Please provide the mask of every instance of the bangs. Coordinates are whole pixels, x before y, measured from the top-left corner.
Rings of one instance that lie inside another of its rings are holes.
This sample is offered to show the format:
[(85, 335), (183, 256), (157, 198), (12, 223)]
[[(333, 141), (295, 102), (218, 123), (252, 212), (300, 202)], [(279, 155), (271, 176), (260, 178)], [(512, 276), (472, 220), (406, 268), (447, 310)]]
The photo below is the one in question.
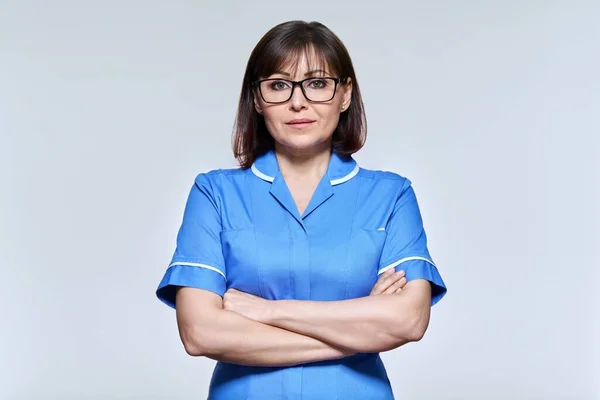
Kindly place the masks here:
[(257, 63), (257, 69), (254, 76), (255, 79), (263, 79), (278, 73), (286, 73), (296, 77), (297, 72), (304, 67), (307, 72), (313, 72), (314, 76), (324, 75), (337, 76), (340, 72), (340, 64), (333, 51), (322, 44), (316, 43), (309, 41), (303, 41), (296, 38), (288, 41), (284, 38), (278, 43), (273, 43), (265, 49), (265, 53), (261, 62)]
[[(250, 54), (244, 75), (235, 123), (233, 141), (234, 155), (239, 160), (241, 168), (250, 168), (256, 158), (275, 147), (275, 140), (267, 127), (265, 118), (256, 107), (257, 98), (260, 88), (257, 84), (259, 80), (271, 78), (280, 72), (287, 79), (300, 80), (311, 77), (322, 77), (327, 76), (341, 79), (340, 85), (352, 85), (345, 88), (351, 88), (351, 106), (339, 114), (339, 120), (331, 138), (332, 149), (343, 155), (351, 155), (363, 147), (366, 137), (366, 119), (363, 103), (351, 58), (343, 42), (327, 27), (318, 21), (309, 22), (295, 20), (282, 23), (271, 28), (259, 41)], [(300, 77), (298, 72), (309, 75)]]

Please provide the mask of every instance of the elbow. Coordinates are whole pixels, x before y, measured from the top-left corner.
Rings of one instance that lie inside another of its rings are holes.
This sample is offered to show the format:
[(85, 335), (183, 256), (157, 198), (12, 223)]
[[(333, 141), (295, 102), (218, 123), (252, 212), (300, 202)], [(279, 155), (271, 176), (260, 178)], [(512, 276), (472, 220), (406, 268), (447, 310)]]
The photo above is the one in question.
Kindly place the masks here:
[(425, 310), (421, 310), (417, 311), (408, 324), (407, 337), (411, 342), (417, 342), (421, 340), (424, 336), (427, 330), (429, 323), (429, 307)]
[(214, 293), (199, 289), (191, 288), (183, 288), (177, 291), (176, 309), (177, 325), (180, 339), (187, 354), (196, 357), (214, 354), (220, 336), (217, 328), (214, 322), (219, 320), (220, 313), (222, 309), (222, 299)]
[(189, 356), (198, 357), (205, 356), (207, 353), (206, 349), (200, 346), (195, 341), (191, 341), (187, 340), (189, 341), (183, 341), (183, 345), (186, 352)]
[(187, 354), (194, 357), (205, 357), (214, 356), (216, 353), (216, 345), (213, 340), (211, 340), (207, 334), (201, 330), (190, 328), (182, 329), (180, 334), (182, 343)]
[(416, 323), (408, 329), (405, 335), (408, 342), (417, 342), (421, 340), (424, 336), (427, 329), (427, 324), (420, 323)]
[(393, 331), (392, 335), (395, 341), (394, 345), (397, 347), (410, 342), (418, 342), (423, 339), (427, 330), (429, 323), (429, 312), (415, 312), (405, 318), (401, 318), (396, 320), (393, 327)]

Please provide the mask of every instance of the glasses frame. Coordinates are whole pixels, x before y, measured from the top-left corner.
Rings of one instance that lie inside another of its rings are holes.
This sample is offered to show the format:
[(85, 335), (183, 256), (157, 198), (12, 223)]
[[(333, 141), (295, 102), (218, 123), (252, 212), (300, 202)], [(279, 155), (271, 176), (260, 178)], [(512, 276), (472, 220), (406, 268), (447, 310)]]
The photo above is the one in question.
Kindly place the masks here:
[[(257, 87), (261, 97), (264, 102), (270, 104), (281, 104), (285, 103), (289, 101), (293, 95), (295, 87), (299, 86), (304, 97), (309, 101), (313, 103), (322, 103), (331, 101), (335, 96), (337, 89), (338, 84), (346, 82), (346, 78), (342, 78), (326, 76), (321, 77), (319, 76), (314, 76), (298, 81), (293, 81), (288, 79), (280, 78), (270, 78), (257, 80), (254, 82), (254, 86)], [(307, 95), (303, 86), (303, 83), (310, 80), (314, 80), (315, 79), (330, 79), (334, 81), (334, 88), (332, 96), (326, 100), (321, 100), (317, 101), (309, 99)], [(266, 101), (261, 88), (261, 84), (267, 81), (283, 81), (291, 84), (291, 88), (290, 95), (286, 100), (282, 101), (274, 102)]]

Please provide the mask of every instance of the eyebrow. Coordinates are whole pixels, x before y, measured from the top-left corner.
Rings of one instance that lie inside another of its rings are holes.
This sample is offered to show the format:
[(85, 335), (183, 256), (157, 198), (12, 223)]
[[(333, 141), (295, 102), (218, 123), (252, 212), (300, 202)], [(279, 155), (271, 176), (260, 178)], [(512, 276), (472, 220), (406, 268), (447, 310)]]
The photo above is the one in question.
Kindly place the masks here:
[[(304, 75), (305, 77), (309, 76), (314, 75), (317, 73), (321, 73), (325, 75), (329, 73), (328, 72), (322, 69), (316, 69), (306, 72)], [(290, 77), (290, 74), (287, 72), (281, 71), (277, 71), (272, 74), (272, 75), (276, 75), (278, 74)]]

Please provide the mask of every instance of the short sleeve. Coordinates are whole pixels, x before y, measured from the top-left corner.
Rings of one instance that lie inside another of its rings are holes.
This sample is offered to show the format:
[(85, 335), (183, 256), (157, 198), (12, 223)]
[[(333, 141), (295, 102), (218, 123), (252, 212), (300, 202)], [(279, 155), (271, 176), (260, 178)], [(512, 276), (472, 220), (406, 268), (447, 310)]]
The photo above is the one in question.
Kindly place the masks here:
[(446, 286), (429, 252), (427, 245), (427, 239), (417, 199), (410, 180), (406, 179), (403, 184), (396, 199), (392, 213), (385, 229), (387, 233), (381, 257), (378, 275), (392, 268), (405, 271), (407, 281), (418, 279), (428, 280), (432, 286), (432, 305), (436, 304), (446, 293)]
[(195, 180), (190, 192), (186, 203), (182, 222), (177, 235), (176, 248), (170, 263), (156, 291), (157, 298), (174, 309), (176, 288), (180, 286), (194, 287), (211, 291), (221, 296), (226, 292), (226, 274), (220, 238), (221, 226), (221, 219), (217, 204), (214, 199), (210, 183), (206, 175), (200, 174)]

